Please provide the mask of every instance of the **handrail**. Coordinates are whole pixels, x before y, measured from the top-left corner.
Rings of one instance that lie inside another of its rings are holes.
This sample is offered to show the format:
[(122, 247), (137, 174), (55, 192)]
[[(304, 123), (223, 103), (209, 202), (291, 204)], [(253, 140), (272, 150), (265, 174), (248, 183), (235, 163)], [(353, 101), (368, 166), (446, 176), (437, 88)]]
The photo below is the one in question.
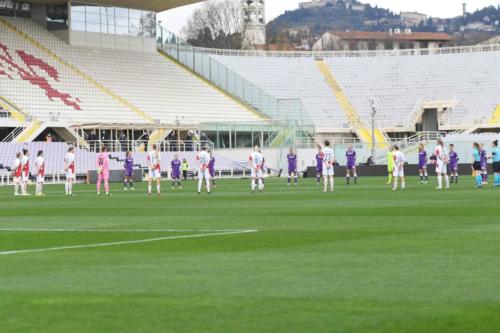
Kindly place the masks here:
[(489, 52), (500, 51), (500, 44), (489, 44), (487, 45), (457, 46), (453, 47), (432, 48), (412, 49), (378, 50), (346, 51), (277, 51), (249, 50), (219, 49), (196, 47), (196, 52), (205, 54), (231, 56), (275, 57), (304, 58), (319, 58), (326, 57), (330, 58), (339, 57), (354, 57), (352, 58), (365, 57), (392, 56), (422, 56), (446, 54), (457, 54), (479, 52)]

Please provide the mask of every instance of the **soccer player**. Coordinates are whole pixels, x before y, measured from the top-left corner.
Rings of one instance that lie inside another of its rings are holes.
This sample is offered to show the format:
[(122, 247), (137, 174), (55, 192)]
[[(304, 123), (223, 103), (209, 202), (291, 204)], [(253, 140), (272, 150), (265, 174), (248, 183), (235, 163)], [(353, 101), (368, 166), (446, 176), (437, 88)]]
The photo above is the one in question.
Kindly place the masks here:
[(323, 172), (323, 159), (322, 150), (321, 146), (318, 145), (318, 152), (316, 155), (316, 166), (317, 178), (316, 176), (317, 184), (315, 185), (319, 186), (320, 184)]
[(405, 179), (404, 172), (405, 156), (400, 150), (399, 146), (395, 145), (397, 146), (394, 146), (394, 151), (393, 155), (394, 165), (393, 175), (394, 181), (393, 191), (396, 191), (398, 188), (398, 180), (401, 180), (401, 190), (405, 190)]
[(75, 175), (75, 160), (74, 147), (69, 147), (67, 154), (65, 155), (64, 162), (64, 168), (66, 175), (66, 181), (65, 186), (66, 196), (73, 196), (73, 184), (75, 180), (76, 176)]
[(21, 153), (17, 152), (19, 153), (16, 153), (16, 158), (14, 162), (13, 174), (14, 188), (14, 194), (15, 196), (19, 196), (19, 188), (21, 184), (22, 167), (21, 164)]
[(96, 166), (98, 175), (97, 188), (97, 195), (100, 196), (101, 194), (101, 183), (104, 182), (104, 188), (107, 196), (110, 196), (109, 187), (109, 155), (107, 151), (107, 147), (102, 145), (101, 151), (96, 158)]
[(481, 169), (482, 185), (487, 185), (488, 183), (488, 169), (487, 171), (488, 161), (487, 150), (485, 149), (484, 144), (481, 144), (480, 146), (480, 150), (481, 162), (480, 160), (481, 165)]
[(208, 168), (209, 171), (213, 189), (216, 188), (215, 177), (215, 159), (212, 151), (209, 151), (210, 157), (210, 162)]
[(148, 159), (148, 195), (152, 195), (152, 186), (153, 180), (156, 180), (156, 184), (157, 194), (161, 196), (161, 168), (160, 164), (161, 160), (161, 156), (156, 144), (152, 144), (152, 150), (148, 152), (147, 161)]
[(252, 193), (255, 193), (258, 181), (258, 186), (259, 192), (263, 192), (264, 188), (263, 179), (263, 172), (262, 165), (263, 167), (264, 158), (262, 154), (259, 150), (259, 146), (255, 146), (254, 151), (249, 156), (249, 161), (251, 168), (251, 187)]
[(43, 192), (43, 188), (45, 172), (45, 163), (43, 153), (43, 151), (39, 151), (37, 155), (36, 163), (35, 164), (37, 172), (36, 189), (36, 196), (44, 196)]
[(449, 162), (450, 170), (450, 174), (451, 178), (450, 183), (453, 183), (458, 184), (458, 165), (459, 157), (457, 152), (456, 152), (453, 144), (449, 144), (449, 156), (450, 160)]
[(478, 143), (474, 143), (473, 146), (473, 154), (472, 152), (473, 158), (473, 163), (472, 167), (473, 169), (473, 173), (475, 177), (476, 184), (475, 185), (476, 188), (482, 188), (482, 179), (481, 160), (481, 156), (480, 147)]
[(287, 153), (288, 169), (288, 181), (287, 185), (290, 186), (291, 184), (291, 178), (293, 174), (294, 180), (294, 185), (297, 186), (298, 184), (297, 162), (297, 156), (294, 152), (293, 148), (291, 148), (290, 147), (288, 155)]
[(346, 152), (346, 161), (347, 159), (346, 168), (346, 182), (348, 186), (350, 183), (350, 181), (351, 173), (354, 178), (354, 184), (357, 184), (356, 160), (356, 152), (353, 148), (352, 144), (350, 144)]
[(324, 187), (323, 192), (327, 192), (328, 182), (330, 182), (330, 191), (333, 192), (334, 190), (334, 154), (333, 150), (330, 146), (330, 143), (327, 139), (324, 143), (324, 146), (322, 150), (323, 164), (323, 169)]
[(28, 192), (28, 186), (30, 170), (29, 157), (29, 152), (27, 149), (23, 149), (23, 154), (21, 158), (21, 166), (22, 170), (21, 179), (21, 195), (24, 196), (31, 196)]
[(419, 166), (420, 184), (427, 184), (428, 182), (428, 173), (427, 169), (428, 157), (423, 144), (419, 144), (418, 153)]
[(392, 184), (393, 179), (394, 165), (394, 146), (391, 145), (387, 153), (387, 164), (388, 176), (388, 180), (386, 184), (388, 185)]
[(494, 181), (494, 187), (499, 187), (500, 185), (500, 150), (498, 146), (498, 140), (495, 140), (492, 144), (492, 159), (493, 163)]
[(437, 185), (436, 189), (440, 191), (443, 187), (443, 178), (444, 176), (446, 189), (449, 189), (449, 178), (447, 172), (447, 166), (449, 159), (448, 153), (444, 147), (443, 139), (437, 139), (437, 145), (435, 149), (436, 163), (436, 171), (438, 187)]
[(133, 168), (134, 160), (131, 151), (127, 151), (125, 156), (124, 165), (124, 190), (127, 191), (127, 181), (130, 187), (130, 190), (134, 191), (135, 189), (133, 183), (133, 176), (134, 172)]
[(204, 146), (201, 151), (197, 153), (196, 157), (196, 161), (198, 165), (198, 194), (201, 194), (202, 187), (203, 183), (203, 179), (205, 179), (206, 187), (208, 195), (211, 193), (210, 178), (209, 166), (210, 160), (210, 155)]
[(181, 182), (181, 165), (182, 163), (177, 153), (176, 155), (175, 153), (174, 158), (171, 162), (171, 173), (172, 189), (175, 189), (175, 182), (177, 182), (179, 190), (180, 189), (182, 189)]

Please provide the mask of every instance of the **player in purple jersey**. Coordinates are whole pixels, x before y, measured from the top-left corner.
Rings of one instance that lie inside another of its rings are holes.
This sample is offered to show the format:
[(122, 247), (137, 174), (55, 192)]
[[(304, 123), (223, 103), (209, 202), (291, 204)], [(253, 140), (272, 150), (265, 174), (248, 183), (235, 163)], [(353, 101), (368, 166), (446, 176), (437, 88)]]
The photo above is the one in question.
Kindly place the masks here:
[(133, 184), (133, 175), (134, 171), (133, 168), (134, 160), (130, 151), (127, 151), (125, 155), (124, 166), (124, 190), (127, 191), (127, 183), (129, 184), (130, 188), (130, 190), (135, 190)]
[(418, 162), (420, 179), (420, 183), (423, 184), (427, 184), (428, 182), (428, 172), (427, 170), (428, 156), (423, 144), (419, 144), (418, 153)]
[(294, 177), (294, 184), (296, 187), (298, 183), (297, 162), (297, 156), (294, 152), (293, 148), (290, 148), (289, 152), (287, 156), (288, 166), (288, 186), (292, 185), (291, 184), (291, 180), (292, 174)]
[(174, 154), (174, 158), (171, 162), (171, 175), (172, 189), (175, 189), (175, 184), (177, 181), (178, 189), (182, 189), (181, 182), (181, 166), (182, 162), (179, 158), (178, 154)]
[(316, 168), (317, 176), (316, 178), (317, 182), (317, 186), (319, 186), (321, 182), (321, 180), (323, 173), (323, 157), (322, 150), (321, 146), (318, 146), (318, 152), (316, 155)]
[(215, 175), (215, 162), (216, 162), (212, 151), (209, 151), (210, 156), (210, 160), (209, 165), (208, 167), (211, 179), (212, 184), (212, 188), (216, 188)]
[(481, 144), (480, 147), (480, 153), (481, 161), (480, 159), (481, 169), (482, 184), (487, 186), (488, 182), (488, 173), (487, 169), (488, 163), (488, 159), (487, 152), (484, 146), (484, 144)]
[(457, 184), (458, 182), (458, 163), (459, 159), (458, 154), (455, 150), (453, 144), (449, 144), (449, 163), (451, 180), (450, 183), (453, 183)]
[(353, 146), (350, 144), (346, 152), (346, 181), (349, 186), (350, 182), (351, 173), (354, 178), (354, 184), (357, 184), (356, 160), (356, 152), (357, 151), (353, 150)]

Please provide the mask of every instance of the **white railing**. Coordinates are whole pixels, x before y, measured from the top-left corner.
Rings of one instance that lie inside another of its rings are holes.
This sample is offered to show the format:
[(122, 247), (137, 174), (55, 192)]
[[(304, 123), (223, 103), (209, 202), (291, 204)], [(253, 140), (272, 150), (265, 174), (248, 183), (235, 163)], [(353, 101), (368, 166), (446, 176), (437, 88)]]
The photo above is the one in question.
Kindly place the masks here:
[(500, 44), (492, 44), (488, 45), (484, 45), (462, 46), (437, 48), (415, 49), (378, 50), (350, 51), (273, 51), (251, 50), (231, 50), (221, 49), (201, 48), (197, 47), (195, 52), (213, 55), (236, 56), (278, 57), (299, 58), (347, 57), (366, 57), (389, 56), (420, 56), (444, 54), (457, 54), (468, 53), (485, 52), (500, 51)]
[[(87, 141), (88, 145), (83, 147), (78, 143), (74, 143), (75, 146), (79, 148), (88, 149), (93, 152), (97, 152), (100, 151), (101, 147), (106, 146), (107, 150), (113, 152), (138, 151), (146, 151), (150, 148), (148, 140), (97, 140), (93, 141)], [(175, 152), (198, 151), (201, 147), (205, 147), (208, 149), (214, 149), (214, 143), (210, 141), (183, 141), (181, 140), (173, 141), (164, 140), (155, 142), (159, 150), (163, 152)]]

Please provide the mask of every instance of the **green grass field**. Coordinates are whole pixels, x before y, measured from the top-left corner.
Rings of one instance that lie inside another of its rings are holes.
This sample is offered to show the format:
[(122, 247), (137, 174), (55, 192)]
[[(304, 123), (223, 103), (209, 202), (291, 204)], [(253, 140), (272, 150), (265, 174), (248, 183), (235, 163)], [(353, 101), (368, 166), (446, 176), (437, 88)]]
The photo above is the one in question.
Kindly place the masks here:
[(343, 179), (338, 179), (336, 193), (323, 193), (309, 180), (302, 180), (299, 187), (285, 187), (286, 181), (268, 181), (265, 194), (250, 194), (247, 180), (221, 181), (212, 196), (195, 194), (194, 182), (186, 183), (184, 189), (173, 192), (165, 181), (163, 197), (146, 197), (144, 184), (138, 184), (136, 192), (123, 192), (119, 185), (113, 185), (114, 197), (95, 197), (94, 186), (80, 185), (75, 188), (76, 197), (63, 197), (64, 186), (47, 186), (47, 198), (14, 198), (9, 187), (0, 190), (0, 332), (118, 332), (226, 332), (230, 333), (327, 332), (500, 332), (500, 189), (473, 190), (471, 177), (462, 177), (461, 184), (446, 192), (435, 192), (434, 184), (418, 185), (415, 178), (409, 178), (406, 192), (392, 192), (381, 178), (361, 179), (359, 185), (346, 187)]

